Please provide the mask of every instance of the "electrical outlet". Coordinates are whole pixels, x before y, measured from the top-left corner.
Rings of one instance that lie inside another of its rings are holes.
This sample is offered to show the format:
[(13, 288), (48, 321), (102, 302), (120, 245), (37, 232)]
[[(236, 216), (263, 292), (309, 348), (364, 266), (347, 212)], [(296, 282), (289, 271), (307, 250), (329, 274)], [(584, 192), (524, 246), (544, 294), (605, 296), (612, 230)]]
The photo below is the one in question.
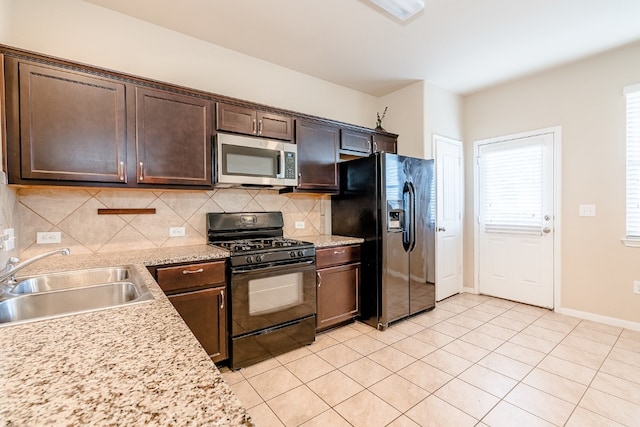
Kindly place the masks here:
[(633, 292), (636, 294), (640, 294), (640, 280), (635, 280), (633, 284)]
[(172, 237), (182, 237), (186, 235), (185, 227), (170, 227), (169, 230), (169, 236)]
[(5, 251), (10, 251), (14, 249), (15, 247), (15, 237), (14, 230), (15, 229), (11, 228), (9, 229), (5, 229), (4, 232), (4, 247)]
[(303, 221), (296, 221), (295, 224), (295, 228), (298, 229), (305, 229), (305, 222)]
[(596, 216), (596, 206), (594, 205), (580, 205), (579, 208), (579, 216), (585, 217), (588, 216)]
[(37, 232), (37, 244), (50, 244), (61, 243), (61, 232)]

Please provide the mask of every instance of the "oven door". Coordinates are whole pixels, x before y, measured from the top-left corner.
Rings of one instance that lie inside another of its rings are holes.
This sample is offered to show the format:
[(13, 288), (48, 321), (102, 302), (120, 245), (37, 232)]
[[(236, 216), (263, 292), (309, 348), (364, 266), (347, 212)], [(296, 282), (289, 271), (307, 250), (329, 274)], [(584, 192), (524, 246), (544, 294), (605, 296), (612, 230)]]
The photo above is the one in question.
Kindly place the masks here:
[(253, 267), (231, 267), (231, 336), (236, 337), (304, 318), (316, 314), (316, 288), (315, 259), (305, 261), (257, 268)]

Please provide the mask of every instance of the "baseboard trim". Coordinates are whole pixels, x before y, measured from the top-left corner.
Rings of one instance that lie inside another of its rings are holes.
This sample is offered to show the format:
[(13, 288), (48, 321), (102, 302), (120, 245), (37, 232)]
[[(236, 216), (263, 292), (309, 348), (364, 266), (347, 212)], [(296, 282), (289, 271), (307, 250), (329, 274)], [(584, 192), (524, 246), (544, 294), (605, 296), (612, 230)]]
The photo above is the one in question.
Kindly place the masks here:
[[(586, 320), (598, 322), (609, 325), (636, 331), (640, 331), (640, 322), (635, 322), (617, 318), (597, 314), (593, 313), (561, 307), (554, 309), (555, 312), (566, 315)], [(464, 286), (462, 292), (464, 293), (479, 294), (476, 288)]]
[(637, 331), (640, 331), (640, 323), (612, 317), (597, 314), (583, 311), (560, 307), (554, 311), (558, 313), (592, 321), (598, 322), (609, 325)]

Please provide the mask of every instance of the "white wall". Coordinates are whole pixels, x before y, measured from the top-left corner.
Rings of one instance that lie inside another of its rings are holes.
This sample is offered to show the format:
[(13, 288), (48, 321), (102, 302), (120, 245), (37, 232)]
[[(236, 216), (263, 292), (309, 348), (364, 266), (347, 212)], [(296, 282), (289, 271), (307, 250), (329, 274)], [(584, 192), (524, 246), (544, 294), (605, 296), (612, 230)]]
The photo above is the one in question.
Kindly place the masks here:
[(386, 107), (388, 107), (387, 115), (383, 121), (383, 128), (390, 132), (399, 134), (398, 141), (398, 153), (403, 155), (423, 158), (424, 124), (423, 108), (424, 100), (424, 82), (417, 82), (393, 93), (380, 98), (378, 111), (381, 115)]
[(432, 145), (432, 135), (437, 134), (458, 140), (462, 140), (462, 104), (461, 97), (432, 85), (426, 82), (420, 81), (381, 98), (379, 112), (383, 111), (385, 106), (389, 106), (389, 111), (383, 124), (384, 128), (393, 133), (399, 133), (398, 144), (398, 154), (423, 158), (433, 158)]
[(432, 145), (432, 136), (436, 134), (456, 140), (462, 140), (463, 134), (462, 101), (462, 97), (425, 82), (425, 100), (424, 104), (425, 130), (425, 158), (433, 158)]
[[(473, 218), (472, 147), (473, 141), (487, 138), (560, 125), (562, 129), (561, 178), (562, 210), (561, 257), (562, 281), (561, 304), (564, 308), (640, 323), (640, 295), (632, 294), (632, 281), (640, 279), (640, 249), (622, 246), (621, 239), (625, 234), (625, 101), (622, 91), (624, 86), (640, 82), (640, 42), (597, 56), (476, 93), (464, 99), (464, 113), (466, 172), (465, 275), (465, 286), (473, 284)], [(597, 217), (578, 217), (579, 204), (596, 204)]]

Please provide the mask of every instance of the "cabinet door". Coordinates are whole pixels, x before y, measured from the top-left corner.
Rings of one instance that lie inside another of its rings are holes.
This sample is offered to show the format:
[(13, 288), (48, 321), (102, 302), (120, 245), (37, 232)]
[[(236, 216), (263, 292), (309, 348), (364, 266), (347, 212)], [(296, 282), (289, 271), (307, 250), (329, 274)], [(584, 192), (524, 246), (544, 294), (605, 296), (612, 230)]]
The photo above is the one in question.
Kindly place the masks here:
[(397, 153), (397, 140), (398, 139), (383, 135), (375, 134), (373, 136), (373, 142), (374, 152), (378, 152)]
[(360, 277), (360, 263), (354, 263), (341, 266), (321, 269), (317, 270), (317, 329), (324, 329), (337, 324), (354, 318), (359, 312), (359, 303), (358, 292)]
[(276, 114), (262, 112), (258, 111), (257, 113), (258, 121), (258, 135), (263, 137), (272, 138), (290, 141), (292, 138), (292, 121), (291, 117), (284, 116)]
[(317, 123), (301, 120), (296, 120), (296, 142), (298, 150), (298, 190), (311, 190), (327, 192), (336, 192), (338, 188), (338, 164), (339, 128)]
[(169, 296), (168, 298), (207, 353), (215, 363), (228, 358), (227, 343), (227, 305), (225, 287), (214, 288)]
[(217, 113), (216, 114), (216, 129), (221, 130), (251, 135), (255, 135), (257, 132), (257, 113), (255, 109), (227, 104), (221, 103), (217, 103), (216, 106)]
[[(126, 182), (125, 168), (126, 162), (126, 126), (125, 85), (118, 82), (86, 74), (23, 62), (17, 63), (17, 59), (9, 58), (7, 62), (9, 71), (7, 76), (8, 90), (14, 90), (17, 86), (19, 93), (19, 116), (11, 119), (20, 123), (12, 123), (11, 128), (20, 129), (20, 178), (54, 180), (100, 182), (111, 183)], [(19, 73), (19, 81), (14, 74), (17, 69)], [(14, 169), (10, 174), (15, 177), (17, 173)]]
[(340, 149), (345, 150), (352, 151), (361, 153), (370, 154), (372, 151), (372, 139), (371, 134), (363, 132), (357, 131), (352, 130), (342, 129), (341, 134), (341, 142)]
[(210, 101), (199, 98), (146, 88), (136, 87), (136, 140), (137, 162), (136, 167), (138, 183), (197, 185), (207, 186), (212, 184), (212, 176), (211, 131), (210, 127), (211, 107)]

